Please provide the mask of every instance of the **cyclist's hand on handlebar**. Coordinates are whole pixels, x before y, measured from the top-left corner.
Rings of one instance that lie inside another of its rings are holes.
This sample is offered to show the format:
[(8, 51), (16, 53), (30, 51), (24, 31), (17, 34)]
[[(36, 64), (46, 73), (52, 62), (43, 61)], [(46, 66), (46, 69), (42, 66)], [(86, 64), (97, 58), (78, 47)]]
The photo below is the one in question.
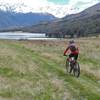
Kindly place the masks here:
[(63, 56), (68, 56), (64, 54), (63, 54)]

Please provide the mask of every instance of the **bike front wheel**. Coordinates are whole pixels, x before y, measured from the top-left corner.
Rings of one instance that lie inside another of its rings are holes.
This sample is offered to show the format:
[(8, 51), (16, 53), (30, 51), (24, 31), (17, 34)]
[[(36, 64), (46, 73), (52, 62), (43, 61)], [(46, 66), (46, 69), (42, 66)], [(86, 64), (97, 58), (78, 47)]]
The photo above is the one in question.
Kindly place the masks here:
[(74, 69), (73, 70), (74, 76), (79, 77), (80, 75), (80, 67), (78, 62), (76, 62), (75, 66), (74, 64)]
[(66, 69), (67, 73), (70, 73), (71, 67), (70, 68), (70, 63), (66, 61)]

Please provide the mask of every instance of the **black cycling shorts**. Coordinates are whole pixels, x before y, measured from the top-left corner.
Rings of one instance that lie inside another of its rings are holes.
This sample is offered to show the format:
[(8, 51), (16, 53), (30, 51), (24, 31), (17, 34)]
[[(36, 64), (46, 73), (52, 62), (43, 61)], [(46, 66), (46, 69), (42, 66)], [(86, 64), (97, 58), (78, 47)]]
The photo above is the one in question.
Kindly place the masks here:
[(76, 61), (78, 58), (78, 54), (69, 54), (69, 58), (74, 57)]

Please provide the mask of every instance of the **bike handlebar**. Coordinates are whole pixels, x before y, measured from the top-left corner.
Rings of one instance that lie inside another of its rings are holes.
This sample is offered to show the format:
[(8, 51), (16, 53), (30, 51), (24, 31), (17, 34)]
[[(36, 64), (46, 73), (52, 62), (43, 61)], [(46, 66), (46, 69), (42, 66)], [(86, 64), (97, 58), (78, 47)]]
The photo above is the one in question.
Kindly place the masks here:
[(62, 55), (67, 57), (69, 55)]

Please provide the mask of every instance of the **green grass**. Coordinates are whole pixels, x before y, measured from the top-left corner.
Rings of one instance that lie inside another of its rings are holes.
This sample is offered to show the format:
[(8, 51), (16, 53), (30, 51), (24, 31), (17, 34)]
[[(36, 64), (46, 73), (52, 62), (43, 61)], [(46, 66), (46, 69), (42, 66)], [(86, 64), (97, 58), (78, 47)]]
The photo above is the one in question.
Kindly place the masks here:
[[(0, 97), (4, 99), (5, 100), (74, 100), (100, 100), (100, 69), (99, 67), (100, 63), (100, 59), (98, 56), (100, 53), (100, 45), (98, 45), (98, 39), (89, 39), (83, 40), (85, 39), (80, 39), (75, 41), (80, 45), (80, 50), (81, 50), (79, 58), (81, 70), (81, 74), (79, 78), (74, 77), (73, 75), (68, 75), (70, 74), (66, 73), (65, 64), (66, 57), (63, 57), (63, 51), (65, 50), (66, 44), (66, 40), (48, 41), (15, 41), (1, 40), (0, 43), (0, 93)], [(88, 44), (84, 43), (88, 40)], [(96, 46), (99, 49), (95, 49)], [(94, 54), (96, 56), (93, 58)], [(92, 49), (92, 53), (90, 52)], [(88, 48), (85, 47), (90, 47)]]

